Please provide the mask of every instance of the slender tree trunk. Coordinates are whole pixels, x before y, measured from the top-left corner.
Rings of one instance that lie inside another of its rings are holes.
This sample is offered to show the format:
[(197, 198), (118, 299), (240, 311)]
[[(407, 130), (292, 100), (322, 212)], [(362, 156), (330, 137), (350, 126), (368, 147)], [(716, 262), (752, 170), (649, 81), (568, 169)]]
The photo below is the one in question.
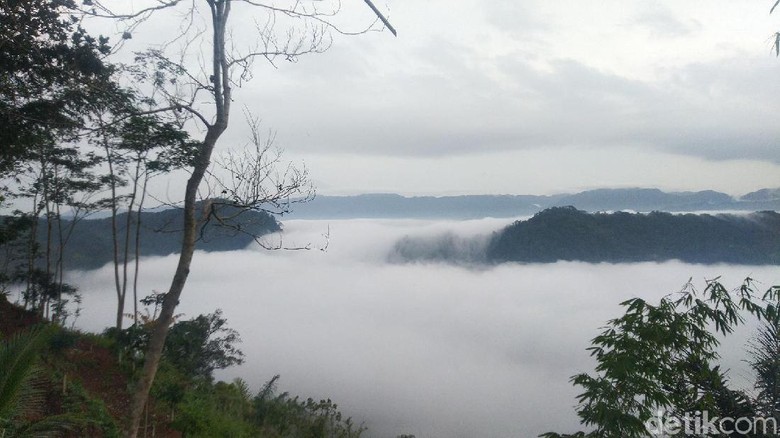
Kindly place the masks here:
[(117, 309), (115, 326), (117, 330), (122, 330), (122, 321), (124, 310), (125, 298), (122, 292), (119, 271), (119, 247), (118, 236), (117, 217), (118, 207), (116, 185), (116, 180), (117, 176), (115, 172), (113, 158), (111, 150), (107, 140), (104, 140), (104, 147), (109, 171), (111, 198), (111, 223), (114, 275), (115, 286), (117, 298)]
[[(58, 200), (55, 204), (55, 213), (57, 220), (57, 231), (58, 243), (57, 260), (55, 264), (55, 269), (54, 278), (57, 288), (57, 301), (61, 314), (64, 310), (62, 307), (62, 298), (64, 269), (64, 254), (65, 242), (62, 223), (61, 212), (61, 206), (58, 196)], [(58, 320), (54, 322), (59, 322), (59, 318), (63, 315), (57, 315)]]
[(212, 78), (214, 85), (213, 89), (216, 114), (213, 124), (208, 126), (204, 140), (198, 147), (198, 153), (184, 193), (184, 231), (179, 259), (173, 279), (163, 301), (159, 317), (155, 320), (144, 359), (144, 367), (134, 390), (125, 437), (133, 438), (137, 436), (143, 412), (159, 363), (176, 307), (189, 275), (198, 231), (198, 222), (195, 216), (195, 204), (197, 200), (198, 188), (210, 164), (211, 156), (218, 139), (227, 128), (230, 117), (231, 94), (228, 62), (225, 56), (225, 28), (230, 10), (230, 0), (207, 0), (211, 12), (213, 32), (212, 59)]
[(50, 178), (48, 174), (44, 172), (43, 190), (46, 220), (46, 239), (45, 262), (45, 277), (43, 281), (41, 293), (41, 303), (39, 313), (44, 319), (49, 319), (49, 308), (50, 292), (49, 287), (52, 276), (51, 269), (52, 231), (53, 227), (52, 222), (52, 218), (50, 192)]
[(147, 190), (147, 184), (149, 180), (148, 169), (144, 174), (144, 178), (141, 195), (138, 207), (137, 214), (135, 236), (135, 261), (133, 283), (133, 296), (134, 324), (138, 325), (138, 290), (139, 268), (141, 232), (141, 224), (142, 220), (141, 216)]
[(30, 302), (31, 297), (32, 277), (35, 267), (35, 263), (38, 252), (38, 245), (37, 238), (39, 226), (39, 217), (41, 210), (38, 204), (38, 192), (34, 192), (33, 199), (32, 222), (28, 244), (28, 251), (26, 284), (24, 298), (24, 308), (27, 309), (29, 305), (34, 307), (34, 302)]
[(187, 183), (184, 206), (184, 226), (181, 251), (173, 280), (163, 301), (159, 317), (153, 322), (153, 329), (145, 357), (143, 370), (134, 390), (129, 429), (125, 432), (125, 436), (135, 438), (141, 419), (145, 403), (152, 385), (161, 357), (166, 336), (173, 319), (174, 312), (189, 275), (197, 234), (197, 220), (195, 213), (197, 190), (208, 166), (211, 152), (219, 136), (224, 129), (216, 129), (213, 125), (207, 133), (198, 162), (194, 168), (192, 174)]
[[(133, 181), (133, 188), (130, 197), (127, 213), (125, 230), (122, 267), (123, 267), (122, 276), (121, 294), (124, 302), (127, 293), (128, 279), (128, 270), (130, 250), (130, 243), (131, 233), (133, 229), (132, 224), (132, 220), (138, 187), (138, 182), (140, 169), (140, 165), (137, 161), (135, 175)], [(134, 310), (136, 306), (134, 302)], [(134, 314), (134, 321), (136, 317)]]
[(231, 88), (229, 74), (229, 64), (225, 56), (225, 29), (230, 9), (230, 0), (206, 0), (211, 10), (213, 31), (212, 60), (212, 78), (214, 86), (213, 92), (216, 112), (214, 123), (208, 126), (204, 140), (198, 147), (198, 154), (186, 186), (183, 215), (184, 219), (184, 226), (181, 251), (176, 270), (169, 289), (164, 298), (159, 318), (155, 321), (145, 356), (144, 365), (140, 378), (135, 387), (127, 427), (124, 433), (125, 437), (136, 438), (143, 414), (144, 407), (159, 365), (166, 337), (173, 319), (175, 310), (189, 274), (197, 236), (196, 201), (198, 189), (209, 166), (212, 153), (218, 139), (227, 128), (228, 124), (231, 99)]

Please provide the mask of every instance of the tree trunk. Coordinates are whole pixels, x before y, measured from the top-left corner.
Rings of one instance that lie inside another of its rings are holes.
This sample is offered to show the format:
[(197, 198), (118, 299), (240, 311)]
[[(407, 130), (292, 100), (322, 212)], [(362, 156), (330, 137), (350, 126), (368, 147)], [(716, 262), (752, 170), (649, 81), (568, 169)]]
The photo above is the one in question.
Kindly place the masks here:
[(135, 438), (143, 414), (143, 410), (161, 358), (166, 336), (173, 320), (174, 312), (187, 280), (194, 251), (197, 234), (197, 220), (195, 216), (195, 209), (197, 190), (208, 166), (211, 153), (219, 136), (224, 129), (217, 129), (213, 126), (208, 130), (199, 159), (187, 183), (184, 206), (184, 226), (181, 251), (175, 273), (169, 290), (165, 295), (159, 317), (154, 321), (150, 339), (145, 356), (144, 364), (141, 376), (134, 389), (133, 400), (131, 408), (129, 429), (125, 432), (125, 436)]
[(103, 144), (106, 154), (106, 159), (109, 171), (111, 199), (111, 217), (112, 251), (115, 287), (118, 301), (115, 326), (118, 331), (122, 329), (123, 316), (125, 300), (125, 297), (122, 291), (119, 274), (119, 247), (117, 218), (118, 208), (116, 184), (117, 175), (114, 169), (113, 162), (113, 156), (108, 143), (104, 137)]
[(196, 241), (198, 221), (195, 216), (196, 201), (198, 189), (209, 166), (212, 153), (218, 139), (227, 128), (228, 124), (231, 100), (231, 88), (229, 74), (229, 64), (225, 56), (225, 29), (230, 9), (230, 0), (207, 0), (212, 16), (213, 35), (212, 56), (212, 80), (214, 85), (213, 94), (216, 113), (214, 123), (207, 126), (205, 138), (199, 146), (196, 160), (186, 186), (183, 215), (184, 225), (181, 250), (176, 270), (169, 289), (164, 298), (159, 316), (152, 325), (152, 332), (145, 356), (143, 369), (133, 391), (130, 414), (124, 436), (128, 438), (136, 438), (142, 418), (145, 405), (161, 358), (166, 337), (173, 319), (175, 310), (189, 274)]
[(134, 262), (133, 291), (133, 306), (134, 324), (137, 325), (139, 316), (138, 309), (138, 289), (139, 269), (141, 230), (142, 213), (147, 189), (147, 184), (149, 180), (148, 169), (144, 174), (144, 179), (142, 189), (141, 198), (139, 202), (137, 213), (135, 235)]

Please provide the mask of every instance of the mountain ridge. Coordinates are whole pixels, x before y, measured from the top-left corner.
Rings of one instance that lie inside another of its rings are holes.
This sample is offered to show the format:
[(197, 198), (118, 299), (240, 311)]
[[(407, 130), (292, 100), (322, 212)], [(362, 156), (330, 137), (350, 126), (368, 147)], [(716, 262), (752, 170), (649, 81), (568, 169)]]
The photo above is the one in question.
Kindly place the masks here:
[(588, 212), (630, 210), (640, 212), (660, 211), (677, 212), (708, 211), (747, 211), (780, 210), (780, 189), (762, 189), (737, 197), (713, 190), (670, 192), (665, 192), (655, 188), (626, 188), (608, 189), (589, 190), (572, 194), (540, 195), (465, 195), (443, 196), (405, 196), (389, 193), (380, 193), (343, 196), (320, 195), (308, 203), (299, 205), (297, 209), (285, 217), (293, 219), (397, 218), (442, 219), (476, 219), (486, 217), (514, 217), (531, 215), (552, 207), (571, 206)]
[[(215, 206), (215, 211), (222, 219), (219, 225), (216, 220), (207, 221), (202, 224), (196, 244), (196, 249), (207, 251), (226, 251), (246, 248), (257, 237), (282, 230), (281, 224), (271, 214), (261, 211), (244, 211), (225, 205)], [(113, 260), (112, 225), (110, 217), (82, 218), (74, 224), (72, 220), (62, 219), (62, 229), (67, 241), (63, 259), (66, 264), (66, 269), (78, 269), (85, 270), (99, 268)], [(140, 240), (140, 256), (163, 256), (176, 253), (180, 250), (183, 226), (183, 217), (180, 210), (172, 208), (158, 211), (145, 211), (141, 213)], [(117, 215), (117, 228), (120, 243), (125, 241), (125, 231), (129, 220), (125, 211)], [(45, 250), (47, 240), (45, 219), (39, 218), (37, 240), (39, 247)], [(134, 254), (136, 219), (135, 214), (131, 223), (129, 256)], [(55, 226), (52, 230), (51, 242), (59, 242), (57, 231), (59, 227)], [(203, 217), (202, 203), (198, 203), (197, 217)], [(120, 263), (124, 258), (122, 249), (119, 253)], [(0, 255), (0, 261), (9, 256)], [(0, 217), (0, 226), (4, 218)], [(56, 254), (51, 258), (56, 261)]]

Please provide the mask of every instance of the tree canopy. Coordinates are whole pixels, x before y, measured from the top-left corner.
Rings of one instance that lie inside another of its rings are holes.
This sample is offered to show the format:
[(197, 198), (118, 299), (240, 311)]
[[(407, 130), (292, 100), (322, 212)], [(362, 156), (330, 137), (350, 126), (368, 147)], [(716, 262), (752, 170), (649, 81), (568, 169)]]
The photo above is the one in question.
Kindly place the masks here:
[[(759, 415), (776, 416), (775, 405), (777, 399), (775, 393), (762, 392), (755, 400), (747, 393), (729, 388), (727, 373), (718, 366), (720, 337), (729, 335), (751, 317), (776, 326), (779, 317), (780, 286), (771, 287), (763, 294), (759, 293), (753, 280), (749, 278), (738, 288), (730, 292), (717, 279), (708, 281), (701, 293), (689, 282), (680, 293), (666, 296), (657, 305), (636, 297), (622, 303), (624, 315), (609, 321), (600, 334), (593, 339), (588, 349), (596, 361), (595, 373), (579, 373), (571, 378), (573, 384), (581, 388), (576, 409), (583, 425), (593, 430), (571, 434), (546, 433), (540, 436), (548, 438), (575, 437), (622, 438), (644, 437), (651, 433), (662, 436), (665, 426), (681, 425), (689, 430), (693, 427), (698, 415), (706, 412), (709, 417), (722, 419), (753, 418)], [(762, 350), (754, 362), (766, 365), (766, 356), (771, 352)], [(758, 388), (766, 387), (769, 379), (758, 380)], [(776, 380), (777, 366), (763, 376), (773, 373)], [(770, 410), (762, 410), (768, 403)]]
[(77, 5), (71, 0), (9, 0), (4, 2), (0, 14), (0, 127), (0, 144), (4, 148), (0, 158), (0, 174), (7, 173), (40, 147), (52, 146), (62, 139), (74, 135), (79, 128), (83, 127), (90, 108), (106, 98), (115, 86), (109, 79), (114, 69), (102, 60), (110, 51), (107, 38), (90, 36), (81, 26), (79, 18), (75, 15)]

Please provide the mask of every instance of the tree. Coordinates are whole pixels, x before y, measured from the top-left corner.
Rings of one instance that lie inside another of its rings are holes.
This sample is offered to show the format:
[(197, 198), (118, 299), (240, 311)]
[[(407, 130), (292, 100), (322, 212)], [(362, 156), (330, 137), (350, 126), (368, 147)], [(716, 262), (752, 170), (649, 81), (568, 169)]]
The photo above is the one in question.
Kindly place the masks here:
[[(24, 197), (31, 201), (32, 208), (25, 267), (16, 266), (21, 273), (18, 277), (25, 285), (25, 299), (41, 290), (35, 284), (56, 285), (56, 291), (45, 296), (37, 310), (47, 317), (51, 309), (60, 311), (50, 316), (56, 320), (63, 316), (65, 300), (62, 295), (70, 289), (62, 282), (65, 266), (65, 247), (76, 223), (95, 205), (86, 200), (102, 187), (95, 169), (103, 160), (85, 147), (84, 138), (97, 133), (107, 135), (99, 121), (112, 114), (122, 119), (133, 112), (134, 95), (121, 87), (115, 82), (116, 67), (104, 61), (111, 49), (105, 37), (93, 37), (82, 28), (76, 2), (72, 0), (9, 0), (0, 4), (0, 123), (3, 127), (0, 137), (3, 153), (0, 157), (0, 176), (9, 177), (20, 189), (12, 194), (6, 187), (0, 195), (0, 203), (8, 197)], [(62, 213), (70, 208), (72, 216), (65, 228)]]
[[(90, 2), (83, 10), (88, 15), (122, 20), (127, 26), (124, 36), (131, 37), (133, 31), (144, 21), (158, 12), (179, 7), (187, 7), (184, 34), (177, 36), (189, 45), (196, 39), (199, 31), (191, 26), (193, 17), (202, 16), (210, 25), (209, 52), (203, 56), (204, 64), (200, 72), (189, 70), (183, 61), (187, 56), (181, 53), (177, 60), (170, 57), (161, 49), (150, 50), (136, 57), (135, 77), (153, 85), (156, 94), (165, 99), (154, 111), (172, 111), (172, 117), (182, 112), (199, 123), (204, 132), (202, 140), (191, 149), (189, 175), (185, 190), (183, 207), (184, 229), (178, 264), (153, 331), (145, 357), (144, 369), (134, 391), (133, 400), (125, 435), (132, 437), (136, 435), (145, 403), (157, 369), (171, 322), (189, 273), (198, 232), (199, 221), (195, 214), (198, 190), (210, 166), (212, 154), (217, 142), (229, 125), (233, 90), (251, 77), (251, 70), (254, 59), (263, 58), (273, 63), (276, 58), (291, 60), (305, 54), (323, 52), (330, 44), (329, 31), (347, 33), (329, 21), (338, 9), (324, 11), (315, 3), (310, 8), (297, 1), (287, 8), (255, 0), (206, 0), (184, 4), (178, 0), (162, 0), (152, 6), (131, 12), (110, 11), (104, 4)], [(256, 8), (268, 14), (268, 20), (257, 28), (258, 39), (253, 47), (240, 54), (230, 52), (235, 44), (228, 30), (233, 4), (248, 8)], [(274, 27), (278, 19), (286, 18), (301, 26), (279, 34)], [(203, 93), (210, 99), (207, 109), (197, 105)], [(254, 199), (253, 208), (273, 199)], [(207, 8), (205, 12), (200, 8), (204, 3)]]
[[(26, 169), (17, 173), (15, 178), (20, 183), (13, 196), (27, 198), (32, 204), (28, 216), (31, 220), (27, 238), (26, 255), (16, 257), (15, 278), (25, 286), (22, 293), (26, 304), (30, 304), (44, 317), (62, 321), (65, 316), (65, 305), (67, 301), (63, 296), (75, 291), (73, 287), (64, 283), (65, 257), (66, 248), (75, 226), (89, 211), (90, 205), (83, 195), (97, 190), (100, 186), (92, 170), (100, 162), (94, 155), (81, 153), (78, 147), (67, 144), (55, 145), (47, 144), (31, 145), (31, 150), (27, 151)], [(63, 213), (68, 209), (73, 216), (64, 225)], [(45, 295), (38, 294), (44, 290), (50, 290)], [(23, 186), (22, 181), (29, 182)]]
[(596, 360), (595, 375), (583, 373), (572, 377), (572, 383), (582, 388), (577, 411), (583, 425), (593, 427), (593, 431), (564, 435), (550, 432), (540, 435), (547, 438), (564, 437), (590, 437), (627, 438), (648, 436), (648, 427), (662, 414), (679, 420), (689, 413), (708, 411), (710, 416), (738, 418), (753, 415), (755, 411), (750, 399), (745, 394), (729, 389), (727, 377), (717, 364), (719, 335), (728, 335), (749, 316), (770, 321), (776, 320), (780, 301), (780, 286), (771, 287), (762, 297), (757, 296), (753, 280), (748, 278), (739, 289), (730, 293), (717, 279), (709, 281), (700, 295), (689, 281), (679, 294), (663, 298), (657, 306), (637, 298), (620, 303), (626, 310), (624, 315), (610, 321), (588, 349)]
[[(148, 182), (153, 175), (166, 172), (184, 165), (177, 157), (181, 152), (191, 146), (189, 135), (174, 123), (161, 120), (157, 114), (142, 114), (132, 94), (128, 93), (130, 107), (119, 110), (118, 121), (111, 123), (99, 130), (94, 140), (104, 152), (103, 157), (108, 169), (105, 181), (110, 194), (104, 202), (111, 210), (111, 231), (115, 289), (117, 297), (116, 328), (121, 330), (125, 312), (125, 306), (130, 276), (128, 270), (131, 260), (135, 260), (135, 269), (133, 275), (133, 317), (136, 324), (138, 312), (137, 304), (138, 260), (140, 256), (141, 218)], [(126, 208), (125, 223), (119, 225), (118, 218), (121, 208)], [(125, 187), (126, 194), (120, 194), (120, 187)]]
[(780, 320), (776, 318), (767, 321), (762, 325), (756, 337), (750, 344), (750, 357), (749, 362), (756, 376), (755, 388), (758, 392), (756, 399), (757, 409), (763, 416), (780, 421)]
[(52, 147), (62, 139), (71, 136), (85, 124), (84, 117), (86, 111), (107, 89), (107, 80), (113, 70), (101, 61), (110, 50), (107, 39), (90, 37), (79, 25), (79, 21), (72, 13), (77, 5), (71, 0), (8, 0), (0, 5), (0, 127), (0, 143), (4, 151), (0, 158), (0, 176), (12, 173), (40, 147)]
[(230, 366), (243, 363), (243, 353), (234, 345), (240, 341), (239, 334), (226, 326), (227, 321), (222, 315), (221, 309), (217, 309), (213, 314), (201, 315), (191, 320), (181, 321), (173, 325), (167, 338), (164, 354), (173, 367), (190, 378), (202, 378), (208, 380), (213, 380), (213, 370), (226, 368)]

